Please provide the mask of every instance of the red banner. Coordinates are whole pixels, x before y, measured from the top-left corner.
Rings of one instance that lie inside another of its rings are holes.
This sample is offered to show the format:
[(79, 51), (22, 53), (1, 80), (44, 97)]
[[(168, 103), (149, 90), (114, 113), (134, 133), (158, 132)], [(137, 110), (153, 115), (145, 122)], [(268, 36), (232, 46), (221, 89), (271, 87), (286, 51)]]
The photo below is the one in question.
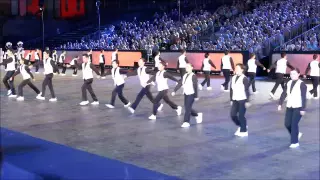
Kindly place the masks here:
[(61, 0), (60, 3), (61, 17), (64, 18), (68, 18), (72, 17), (85, 15), (85, 4), (84, 0)]

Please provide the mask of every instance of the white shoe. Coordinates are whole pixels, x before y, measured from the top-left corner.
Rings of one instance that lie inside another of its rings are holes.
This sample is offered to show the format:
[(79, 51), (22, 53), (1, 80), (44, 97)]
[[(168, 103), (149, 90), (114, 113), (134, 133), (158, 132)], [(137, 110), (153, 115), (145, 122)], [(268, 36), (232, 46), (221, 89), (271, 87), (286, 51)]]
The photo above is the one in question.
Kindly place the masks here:
[(12, 94), (7, 97), (12, 98), (16, 98), (17, 96), (18, 95), (14, 95)]
[(57, 98), (50, 98), (49, 101), (52, 102), (56, 102), (57, 100)]
[(12, 94), (12, 91), (10, 90), (8, 90), (7, 93), (8, 96)]
[(37, 74), (39, 74), (39, 72), (34, 72)]
[(178, 116), (180, 116), (182, 112), (182, 108), (183, 107), (179, 106), (178, 107), (176, 110)]
[(301, 136), (302, 138), (303, 133), (299, 132), (298, 136), (298, 140), (300, 140)]
[(234, 134), (235, 135), (237, 136), (240, 132), (240, 127), (238, 127), (238, 128)]
[(175, 85), (178, 85), (178, 82), (176, 82)]
[(221, 86), (221, 90), (224, 90), (224, 86), (222, 84)]
[(156, 116), (152, 114), (151, 117), (150, 115), (148, 119), (152, 120), (156, 120)]
[(17, 96), (17, 101), (24, 101), (24, 97), (23, 96), (19, 96), (18, 98)]
[(89, 101), (82, 101), (79, 105), (83, 106), (89, 104)]
[(123, 106), (127, 108), (130, 107), (131, 103), (129, 102), (125, 105)]
[(99, 105), (99, 101), (95, 101), (90, 104), (92, 105)]
[(311, 93), (307, 92), (307, 99), (312, 99), (313, 97)]
[(79, 76), (76, 74), (72, 74), (72, 76)]
[(163, 104), (160, 104), (160, 105), (157, 110), (158, 112), (162, 110), (163, 106)]
[(196, 118), (197, 125), (198, 124), (202, 123), (203, 117), (203, 113), (198, 113), (198, 116), (194, 117)]
[(112, 109), (116, 108), (112, 105), (110, 104), (105, 104), (108, 108)]
[(104, 76), (102, 77), (100, 78), (102, 79), (106, 79), (106, 77)]
[(212, 90), (212, 87), (207, 87), (208, 92), (209, 91)]
[(260, 92), (256, 91), (254, 92), (252, 93), (254, 94), (258, 94)]
[(204, 89), (203, 88), (203, 87), (200, 83), (198, 86), (199, 91), (200, 90)]
[(230, 92), (230, 90), (224, 90), (224, 92)]
[(291, 148), (295, 148), (299, 147), (299, 143), (295, 143), (297, 144), (292, 144), (288, 147)]
[(313, 99), (319, 99), (319, 94), (317, 97), (313, 97)]
[(248, 135), (248, 131), (246, 132), (240, 132), (236, 135), (238, 136), (241, 137), (247, 137)]
[(133, 115), (135, 111), (132, 107), (128, 107), (128, 109)]
[(45, 97), (44, 97), (40, 95), (39, 97), (39, 94), (36, 98), (36, 99), (41, 100), (45, 100)]
[(190, 123), (186, 122), (185, 122), (180, 126), (183, 128), (185, 128), (190, 127)]
[(274, 95), (271, 91), (269, 94), (272, 99), (274, 99)]

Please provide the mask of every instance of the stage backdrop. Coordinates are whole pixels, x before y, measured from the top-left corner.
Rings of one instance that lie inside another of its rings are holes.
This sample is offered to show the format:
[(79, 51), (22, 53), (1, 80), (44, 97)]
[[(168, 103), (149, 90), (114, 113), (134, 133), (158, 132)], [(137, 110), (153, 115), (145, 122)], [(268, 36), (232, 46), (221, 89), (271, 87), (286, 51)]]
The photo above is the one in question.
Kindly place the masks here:
[[(27, 55), (30, 51), (32, 55), (31, 57), (31, 60), (29, 61), (34, 62), (35, 60), (35, 53), (34, 55), (35, 50), (23, 50), (25, 51), (24, 56), (25, 59)], [(39, 50), (38, 51), (40, 58), (41, 61), (42, 59), (42, 52), (43, 51)]]
[[(193, 64), (194, 68), (194, 70), (201, 70), (202, 64), (202, 62), (204, 58), (205, 53), (195, 52), (187, 52), (186, 56), (190, 63)], [(166, 68), (177, 68), (177, 64), (178, 58), (181, 54), (180, 52), (162, 52), (160, 55), (161, 58), (167, 62), (168, 62), (168, 67)], [(224, 53), (220, 52), (216, 52), (218, 53), (210, 53), (210, 58), (217, 68), (218, 69), (211, 68), (212, 71), (220, 71), (221, 65), (221, 59), (224, 55)], [(238, 63), (243, 63), (243, 54), (241, 53), (229, 53), (229, 54), (233, 59), (235, 65)]]
[[(299, 68), (301, 74), (305, 74), (305, 71), (308, 65), (313, 59), (313, 54), (287, 54), (287, 59), (290, 64), (294, 67)], [(276, 54), (272, 54), (272, 64), (276, 61), (280, 59), (281, 58), (281, 54), (279, 53), (274, 53)], [(290, 72), (290, 68), (287, 68), (287, 74), (291, 73)]]
[[(134, 62), (139, 62), (137, 61), (141, 58), (142, 54), (141, 52), (131, 52), (119, 51), (118, 54), (118, 58), (120, 62), (120, 66), (128, 66), (132, 67), (134, 66)], [(87, 53), (89, 51), (67, 51), (66, 54), (66, 63), (70, 63), (70, 62), (74, 57), (79, 56), (80, 60), (78, 61), (82, 62), (82, 55)], [(105, 60), (105, 65), (107, 65), (111, 66), (111, 56), (113, 51), (106, 51), (104, 52)], [(99, 59), (100, 51), (92, 51), (93, 60), (93, 64), (95, 65), (99, 65)], [(61, 51), (57, 51), (58, 57), (63, 52)]]

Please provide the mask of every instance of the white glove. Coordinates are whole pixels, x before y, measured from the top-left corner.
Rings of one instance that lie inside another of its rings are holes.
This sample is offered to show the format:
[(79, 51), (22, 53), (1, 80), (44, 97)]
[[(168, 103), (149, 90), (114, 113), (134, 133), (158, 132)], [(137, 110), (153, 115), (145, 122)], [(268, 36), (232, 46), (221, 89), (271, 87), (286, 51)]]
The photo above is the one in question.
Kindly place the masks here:
[(281, 105), (278, 105), (278, 111), (281, 111), (282, 109)]
[(172, 92), (171, 95), (174, 96), (175, 96), (175, 92)]

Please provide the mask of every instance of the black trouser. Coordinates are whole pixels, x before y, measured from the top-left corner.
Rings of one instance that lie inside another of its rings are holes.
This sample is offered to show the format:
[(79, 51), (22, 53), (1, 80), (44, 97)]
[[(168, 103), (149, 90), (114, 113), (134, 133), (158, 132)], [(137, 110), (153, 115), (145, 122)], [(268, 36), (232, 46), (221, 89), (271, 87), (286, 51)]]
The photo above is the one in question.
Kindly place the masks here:
[(105, 66), (105, 64), (103, 63), (101, 63), (99, 64), (101, 72), (101, 76), (104, 76)]
[(98, 101), (98, 100), (92, 88), (93, 78), (89, 79), (84, 79), (84, 83), (81, 88), (82, 90), (82, 101), (87, 101), (87, 91), (85, 90), (88, 90), (93, 100), (94, 101)]
[(73, 68), (73, 75), (77, 75), (77, 71), (78, 69), (75, 65), (71, 68)]
[(256, 73), (252, 72), (248, 72), (249, 82), (249, 86), (252, 85), (252, 91), (255, 92), (256, 92), (255, 81)]
[(207, 83), (207, 87), (210, 87), (210, 71), (203, 71), (205, 75), (205, 78), (201, 84), (202, 86), (206, 85), (204, 84)]
[(154, 70), (156, 72), (158, 72), (159, 71), (158, 67), (155, 67)]
[(230, 70), (228, 69), (222, 69), (223, 74), (225, 79), (225, 82), (221, 85), (224, 86), (224, 90), (228, 90), (228, 87), (230, 79)]
[(183, 78), (184, 74), (186, 73), (186, 69), (184, 68), (179, 68), (180, 77)]
[(275, 93), (279, 85), (281, 84), (282, 89), (284, 89), (284, 85), (285, 83), (284, 78), (284, 74), (280, 73), (276, 73), (276, 82), (271, 92), (273, 95)]
[(116, 97), (117, 94), (118, 96), (122, 102), (122, 103), (126, 105), (128, 104), (128, 100), (123, 96), (123, 92), (124, 84), (118, 86), (116, 86), (112, 92), (112, 96), (110, 104), (114, 106)]
[(67, 68), (67, 64), (62, 64), (62, 74), (65, 74)]
[(319, 77), (317, 76), (311, 76), (312, 83), (313, 85), (313, 89), (309, 91), (312, 95), (313, 94), (314, 97), (317, 97), (318, 95), (318, 91), (317, 90), (319, 83)]
[(231, 109), (231, 117), (233, 121), (236, 125), (240, 127), (240, 132), (246, 132), (247, 130), (247, 124), (245, 116), (246, 111), (246, 107), (245, 106), (246, 100), (241, 100), (239, 101), (232, 101), (233, 103)]
[(18, 96), (23, 96), (23, 87), (26, 85), (30, 85), (28, 86), (32, 89), (38, 94), (40, 93), (39, 89), (32, 83), (30, 79), (25, 79), (27, 80), (24, 80), (19, 84), (18, 89)]
[(285, 120), (285, 126), (290, 134), (291, 136), (291, 144), (295, 144), (299, 142), (298, 141), (299, 128), (298, 124), (302, 116), (301, 116), (300, 112), (300, 108), (288, 108), (286, 109)]
[[(11, 90), (13, 96), (14, 95), (16, 94), (14, 84), (14, 77), (11, 76), (16, 72), (14, 71), (7, 71), (7, 72), (3, 79), (3, 82), (7, 90)], [(9, 79), (12, 77), (12, 80)]]
[(34, 63), (36, 67), (36, 72), (38, 72), (40, 65), (40, 60), (35, 60), (35, 63)]
[(176, 110), (177, 108), (178, 110), (178, 106), (169, 99), (168, 94), (168, 90), (161, 90), (163, 91), (159, 91), (153, 102), (153, 115), (156, 115), (158, 107), (160, 106), (160, 101), (163, 99), (171, 108)]
[(42, 84), (42, 95), (40, 96), (45, 97), (46, 86), (48, 86), (51, 94), (52, 98), (55, 98), (55, 93), (54, 93), (52, 81), (53, 77), (53, 73), (49, 73), (51, 74), (46, 74), (44, 80)]
[(148, 99), (149, 99), (152, 103), (154, 99), (151, 92), (150, 91), (150, 85), (145, 86), (147, 87), (142, 88), (140, 92), (138, 94), (134, 102), (131, 106), (133, 109), (136, 109), (143, 97), (146, 95)]
[(185, 93), (184, 97), (185, 95), (184, 103), (185, 109), (184, 122), (188, 122), (190, 121), (190, 117), (191, 115), (196, 117), (197, 115), (198, 117), (198, 112), (195, 111), (192, 107), (195, 99), (195, 95), (194, 94), (190, 95), (186, 95)]

